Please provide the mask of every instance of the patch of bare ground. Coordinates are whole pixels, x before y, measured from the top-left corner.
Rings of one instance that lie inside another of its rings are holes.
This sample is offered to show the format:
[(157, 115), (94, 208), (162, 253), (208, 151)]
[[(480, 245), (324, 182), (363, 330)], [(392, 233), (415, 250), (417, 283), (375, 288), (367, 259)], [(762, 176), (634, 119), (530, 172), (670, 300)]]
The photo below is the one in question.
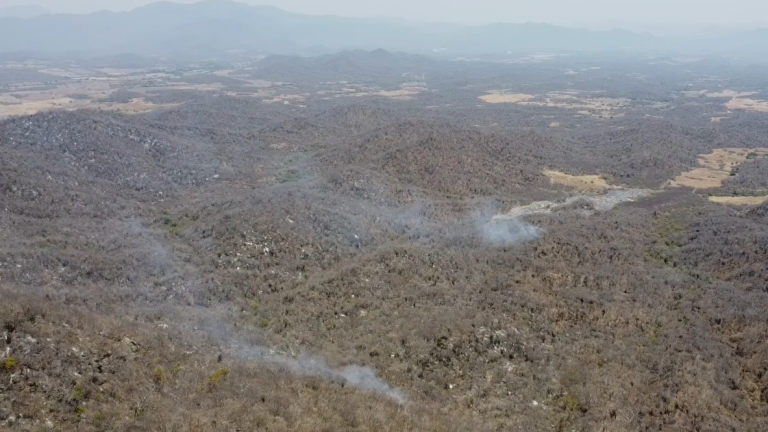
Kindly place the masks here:
[(381, 96), (395, 100), (407, 101), (412, 100), (414, 96), (421, 91), (410, 89), (400, 89), (402, 90), (386, 91), (382, 91), (372, 94)]
[(741, 92), (730, 90), (724, 90), (716, 92), (709, 92), (705, 94), (707, 97), (718, 98), (738, 98), (755, 94), (754, 92)]
[(217, 91), (222, 90), (225, 86), (219, 82), (207, 84), (194, 84), (181, 82), (166, 86), (168, 89), (181, 90), (211, 91)]
[(356, 97), (379, 96), (392, 100), (405, 101), (411, 101), (418, 95), (428, 91), (425, 83), (409, 83), (401, 84), (399, 89), (384, 90), (378, 86), (373, 85), (357, 84), (344, 82), (338, 83), (328, 83), (333, 88), (317, 91), (317, 95), (323, 95), (325, 100), (329, 100), (333, 98), (348, 97)]
[(409, 89), (391, 90), (383, 90), (367, 92), (358, 92), (353, 89), (344, 89), (347, 90), (351, 90), (354, 92), (343, 92), (337, 96), (352, 96), (356, 97), (375, 96), (381, 96), (392, 100), (407, 101), (413, 100), (415, 96), (424, 91), (421, 89), (407, 88)]
[(596, 97), (582, 97), (579, 92), (571, 91), (559, 91), (555, 92), (551, 92), (539, 97), (526, 94), (508, 94), (500, 92), (496, 92), (479, 97), (486, 102), (494, 104), (503, 103), (511, 103), (529, 106), (533, 106), (576, 110), (580, 113), (602, 118), (615, 116), (612, 112), (618, 109), (625, 108), (629, 106), (629, 100), (624, 98)]
[(539, 103), (526, 103), (529, 105), (566, 109), (572, 109), (587, 113), (593, 117), (603, 118), (619, 116), (623, 114), (612, 114), (615, 110), (627, 107), (629, 100), (621, 98), (585, 98), (581, 99), (565, 94), (552, 93), (547, 97), (545, 102)]
[[(160, 73), (140, 73), (140, 70), (84, 70), (44, 69), (49, 73), (66, 78), (54, 85), (41, 87), (38, 83), (28, 82), (13, 84), (4, 92), (0, 92), (0, 117), (9, 117), (31, 115), (41, 112), (53, 110), (98, 109), (117, 111), (130, 114), (143, 113), (176, 105), (155, 104), (143, 99), (147, 91), (184, 90), (207, 91), (219, 90), (223, 87), (220, 83), (206, 84), (192, 84), (184, 82), (166, 82), (168, 75)], [(143, 80), (153, 83), (151, 87), (135, 85)], [(122, 92), (133, 93), (133, 97), (116, 97)]]
[(98, 104), (97, 107), (104, 110), (115, 111), (121, 112), (125, 114), (138, 114), (150, 112), (158, 109), (175, 107), (181, 104), (156, 104), (141, 98), (137, 98), (125, 103), (120, 103)]
[(149, 112), (158, 109), (176, 106), (179, 104), (155, 104), (142, 98), (135, 98), (125, 103), (111, 102), (106, 103), (95, 101), (91, 99), (74, 99), (70, 97), (54, 97), (49, 99), (15, 100), (10, 100), (11, 97), (7, 97), (0, 96), (0, 117), (8, 117), (32, 115), (41, 112), (55, 110), (100, 109), (120, 112), (128, 114), (136, 114)]
[(768, 202), (768, 196), (711, 196), (707, 199), (711, 202), (728, 205), (741, 206), (757, 206), (762, 204)]
[(695, 189), (707, 189), (720, 188), (724, 180), (731, 177), (734, 169), (748, 160), (752, 157), (763, 156), (768, 155), (768, 148), (749, 149), (743, 148), (724, 148), (715, 150), (710, 154), (700, 156), (699, 161), (700, 167), (682, 173), (670, 182), (669, 186), (674, 187), (687, 187)]
[(308, 95), (306, 94), (295, 94), (291, 95), (278, 95), (271, 99), (265, 99), (264, 102), (267, 103), (278, 103), (289, 104), (292, 102), (304, 102)]
[(488, 103), (494, 104), (507, 103), (518, 103), (533, 100), (535, 96), (526, 94), (504, 93), (499, 92), (495, 92), (481, 97), (479, 98)]
[(731, 110), (739, 110), (759, 112), (768, 112), (768, 101), (748, 99), (744, 98), (732, 98), (726, 105), (727, 108)]
[(755, 94), (755, 92), (750, 92), (729, 90), (724, 90), (715, 91), (703, 90), (693, 90), (685, 91), (681, 92), (684, 96), (692, 98), (708, 97), (711, 98), (740, 98), (745, 96), (749, 96)]
[(723, 120), (730, 118), (728, 117), (711, 117), (710, 120), (711, 123), (719, 123)]
[(605, 179), (598, 175), (582, 175), (576, 176), (553, 170), (544, 170), (543, 174), (549, 178), (552, 185), (559, 185), (572, 187), (579, 191), (586, 192), (599, 192), (604, 190), (614, 188)]

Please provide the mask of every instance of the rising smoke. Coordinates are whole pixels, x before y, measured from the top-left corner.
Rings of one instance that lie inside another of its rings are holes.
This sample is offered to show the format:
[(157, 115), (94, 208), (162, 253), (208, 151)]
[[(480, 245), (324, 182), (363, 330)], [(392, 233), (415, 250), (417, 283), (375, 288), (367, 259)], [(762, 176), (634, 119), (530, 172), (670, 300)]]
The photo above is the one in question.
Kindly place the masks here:
[(394, 388), (377, 378), (375, 371), (370, 368), (357, 365), (353, 365), (340, 368), (331, 367), (325, 360), (317, 356), (305, 354), (295, 358), (288, 355), (279, 353), (260, 346), (233, 346), (234, 352), (245, 360), (272, 365), (287, 372), (297, 375), (322, 377), (345, 385), (349, 385), (385, 396), (394, 400), (400, 404), (405, 404), (408, 400), (404, 393), (398, 389)]
[(503, 213), (503, 206), (497, 202), (493, 202), (485, 205), (474, 212), (473, 219), (476, 231), (484, 242), (492, 245), (503, 246), (508, 246), (534, 240), (538, 238), (543, 234), (542, 230), (519, 219), (513, 218), (500, 217)]
[(213, 325), (206, 325), (208, 335), (214, 338), (229, 348), (231, 352), (235, 357), (245, 361), (269, 365), (282, 371), (296, 375), (321, 377), (338, 383), (342, 385), (348, 385), (384, 396), (393, 400), (402, 405), (408, 402), (407, 396), (400, 390), (389, 385), (378, 378), (374, 370), (367, 367), (356, 365), (341, 367), (332, 367), (321, 357), (304, 353), (296, 356), (274, 350), (258, 344), (246, 342), (236, 337), (226, 325), (219, 322)]
[(491, 221), (481, 224), (480, 231), (483, 239), (487, 242), (496, 245), (507, 246), (533, 240), (541, 236), (542, 232), (539, 228), (516, 219), (492, 219)]

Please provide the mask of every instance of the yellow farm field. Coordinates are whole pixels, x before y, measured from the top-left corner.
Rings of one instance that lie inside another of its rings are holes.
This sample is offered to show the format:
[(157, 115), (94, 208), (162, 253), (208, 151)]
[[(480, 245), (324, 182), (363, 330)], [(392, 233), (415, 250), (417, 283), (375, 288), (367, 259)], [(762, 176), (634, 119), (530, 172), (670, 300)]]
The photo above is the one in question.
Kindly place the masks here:
[(576, 176), (567, 174), (559, 171), (550, 170), (546, 170), (542, 173), (547, 176), (552, 184), (572, 187), (583, 192), (599, 192), (604, 190), (613, 188), (606, 180), (597, 175), (584, 175)]
[(687, 187), (695, 189), (707, 189), (718, 188), (722, 186), (722, 182), (731, 176), (733, 169), (747, 161), (751, 156), (764, 156), (768, 155), (768, 148), (749, 149), (743, 148), (724, 148), (715, 150), (710, 154), (704, 155), (700, 155), (699, 162), (700, 167), (692, 169), (682, 173), (669, 183), (671, 187)]
[(747, 196), (710, 196), (709, 201), (711, 202), (728, 205), (743, 206), (755, 206), (760, 205), (768, 201), (768, 196), (759, 196), (755, 197)]

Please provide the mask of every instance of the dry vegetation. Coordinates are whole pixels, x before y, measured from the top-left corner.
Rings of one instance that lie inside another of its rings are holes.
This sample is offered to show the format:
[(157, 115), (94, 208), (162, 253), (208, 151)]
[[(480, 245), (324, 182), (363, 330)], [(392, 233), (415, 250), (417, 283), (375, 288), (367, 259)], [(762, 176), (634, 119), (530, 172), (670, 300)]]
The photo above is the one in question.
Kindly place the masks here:
[[(349, 53), (313, 58), (268, 58), (252, 64), (224, 64), (211, 71), (195, 64), (165, 80), (185, 89), (120, 88), (104, 103), (127, 104), (139, 97), (166, 108), (133, 115), (104, 110), (52, 111), (0, 120), (0, 428), (15, 430), (509, 431), (768, 431), (768, 325), (768, 249), (768, 185), (768, 126), (752, 113), (734, 112), (728, 122), (710, 123), (723, 102), (706, 98), (696, 105), (674, 98), (696, 74), (723, 70), (688, 72), (689, 66), (648, 66), (646, 61), (550, 58), (546, 63), (445, 62), (383, 52)], [(478, 89), (518, 86), (543, 95), (573, 87), (606, 99), (554, 97), (556, 104), (477, 104)], [(679, 185), (718, 184), (709, 200), (685, 187), (662, 188), (663, 182), (697, 166), (707, 175), (677, 178)], [(420, 79), (430, 84), (405, 103), (372, 93), (404, 90)], [(48, 64), (28, 77), (69, 79), (72, 68)], [(616, 110), (632, 98), (627, 115), (606, 123), (591, 114)], [(141, 72), (90, 67), (121, 80)], [(557, 103), (594, 106), (587, 117)], [(607, 67), (564, 77), (562, 73), (598, 63)], [(367, 90), (364, 97), (335, 96)], [(639, 70), (648, 80), (627, 76)]]

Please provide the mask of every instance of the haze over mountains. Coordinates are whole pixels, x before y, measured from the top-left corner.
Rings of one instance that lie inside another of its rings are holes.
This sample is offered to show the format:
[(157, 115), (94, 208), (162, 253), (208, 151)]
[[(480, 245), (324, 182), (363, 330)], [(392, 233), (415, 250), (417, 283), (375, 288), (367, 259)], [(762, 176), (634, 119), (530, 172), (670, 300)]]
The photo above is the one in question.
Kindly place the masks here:
[(249, 53), (312, 54), (348, 49), (384, 49), (414, 52), (443, 52), (450, 55), (503, 54), (510, 52), (616, 50), (674, 50), (688, 53), (710, 51), (735, 53), (765, 51), (768, 46), (768, 30), (756, 30), (687, 39), (663, 37), (623, 30), (593, 31), (561, 27), (545, 24), (495, 24), (478, 26), (414, 23), (395, 20), (306, 15), (291, 13), (269, 6), (252, 6), (226, 0), (206, 0), (195, 4), (158, 2), (126, 12), (98, 12), (80, 15), (66, 14), (16, 14), (12, 17), (0, 18), (0, 52), (77, 53), (84, 55), (126, 53), (145, 55), (165, 55), (174, 54), (211, 56), (233, 51)]

